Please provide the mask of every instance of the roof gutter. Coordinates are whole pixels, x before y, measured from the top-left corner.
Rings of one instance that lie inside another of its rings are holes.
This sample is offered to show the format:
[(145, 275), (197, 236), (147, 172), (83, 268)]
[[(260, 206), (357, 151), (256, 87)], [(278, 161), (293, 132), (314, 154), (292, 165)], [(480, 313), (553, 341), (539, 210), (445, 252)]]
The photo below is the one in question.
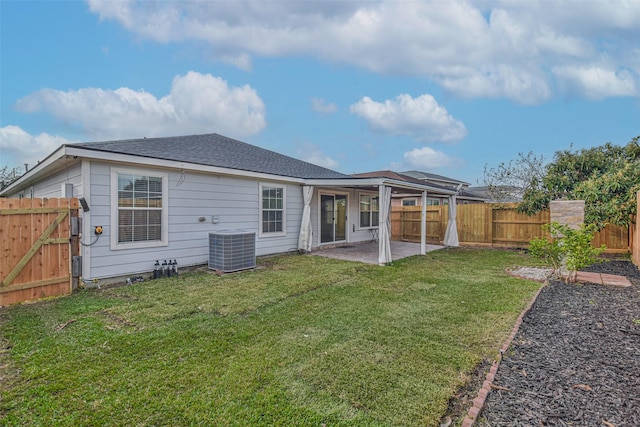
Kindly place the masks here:
[(340, 187), (359, 186), (363, 187), (368, 186), (377, 186), (384, 185), (396, 188), (411, 189), (409, 190), (433, 192), (450, 195), (456, 194), (455, 190), (448, 190), (434, 187), (424, 184), (413, 183), (389, 178), (345, 178), (343, 179), (314, 179), (306, 180), (305, 183), (309, 185), (320, 186), (333, 186)]

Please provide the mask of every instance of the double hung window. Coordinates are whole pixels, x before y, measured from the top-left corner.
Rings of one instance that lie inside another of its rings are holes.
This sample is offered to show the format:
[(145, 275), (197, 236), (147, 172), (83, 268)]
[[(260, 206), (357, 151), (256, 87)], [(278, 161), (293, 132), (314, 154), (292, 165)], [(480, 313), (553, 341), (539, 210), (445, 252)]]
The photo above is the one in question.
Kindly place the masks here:
[(378, 227), (379, 223), (379, 197), (370, 195), (361, 194), (360, 197), (359, 209), (360, 221), (360, 227), (363, 228)]
[(167, 244), (167, 183), (168, 179), (166, 174), (146, 173), (137, 171), (133, 172), (114, 169), (112, 173), (112, 192), (115, 196), (115, 203), (112, 203), (112, 211), (114, 220), (111, 224), (116, 224), (112, 239), (112, 246), (119, 248), (165, 245)]
[(260, 185), (261, 205), (261, 235), (285, 235), (285, 188), (281, 186), (262, 184)]

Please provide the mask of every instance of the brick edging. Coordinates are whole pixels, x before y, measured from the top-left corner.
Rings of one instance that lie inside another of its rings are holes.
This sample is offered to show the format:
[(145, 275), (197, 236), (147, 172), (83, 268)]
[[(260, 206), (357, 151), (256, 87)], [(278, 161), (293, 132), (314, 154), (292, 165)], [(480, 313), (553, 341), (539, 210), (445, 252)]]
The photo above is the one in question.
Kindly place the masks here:
[(467, 415), (462, 422), (461, 427), (472, 427), (484, 406), (486, 399), (490, 393), (492, 385), (504, 354), (506, 353), (520, 328), (524, 316), (529, 312), (542, 290), (548, 285), (548, 281), (544, 281), (544, 285), (536, 292), (529, 303), (521, 313), (517, 319), (514, 327), (510, 335), (504, 343), (485, 378), (476, 398), (473, 401), (472, 407), (468, 411)]

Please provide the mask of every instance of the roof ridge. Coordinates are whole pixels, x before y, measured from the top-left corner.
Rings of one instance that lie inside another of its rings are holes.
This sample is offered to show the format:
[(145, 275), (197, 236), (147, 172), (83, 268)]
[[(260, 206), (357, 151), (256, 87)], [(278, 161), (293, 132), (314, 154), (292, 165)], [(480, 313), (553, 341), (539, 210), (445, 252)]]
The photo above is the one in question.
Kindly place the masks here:
[(253, 172), (264, 173), (295, 178), (311, 179), (330, 178), (344, 178), (349, 176), (337, 171), (266, 148), (216, 133), (189, 135), (87, 142), (68, 145), (82, 149), (166, 160), (175, 160), (187, 163)]

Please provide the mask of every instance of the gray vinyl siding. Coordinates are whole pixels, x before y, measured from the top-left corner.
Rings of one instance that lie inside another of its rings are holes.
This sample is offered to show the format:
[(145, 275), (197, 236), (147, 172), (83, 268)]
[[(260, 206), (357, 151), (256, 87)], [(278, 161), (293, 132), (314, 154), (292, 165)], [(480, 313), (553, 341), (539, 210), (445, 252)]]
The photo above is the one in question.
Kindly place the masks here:
[(74, 184), (73, 197), (80, 197), (82, 193), (81, 164), (78, 163), (65, 170), (49, 176), (33, 185), (24, 188), (8, 196), (11, 198), (17, 198), (21, 192), (25, 198), (31, 197), (31, 189), (33, 189), (33, 198), (62, 198), (62, 184)]
[[(141, 170), (168, 174), (168, 245), (159, 247), (111, 250), (111, 234), (117, 231), (111, 221), (110, 194), (111, 167), (129, 168), (125, 166), (91, 162), (90, 210), (90, 230), (99, 225), (103, 226), (104, 232), (90, 250), (91, 256), (89, 278), (104, 278), (142, 274), (151, 271), (156, 260), (177, 260), (179, 267), (199, 265), (208, 263), (209, 233), (224, 230), (242, 230), (256, 233), (256, 252), (258, 256), (280, 253), (297, 249), (298, 237), (302, 212), (302, 189), (300, 185), (191, 172), (185, 172), (140, 166)], [(260, 217), (260, 200), (259, 184), (280, 185), (286, 187), (286, 234), (282, 236), (267, 237), (259, 235)], [(95, 242), (95, 235), (84, 237), (84, 243)], [(212, 223), (213, 216), (218, 216), (218, 223)]]
[(73, 184), (73, 197), (79, 197), (82, 193), (81, 167), (80, 162), (74, 166), (66, 170), (56, 174), (34, 185), (34, 197), (39, 198), (59, 198), (63, 196), (62, 191), (62, 184)]

